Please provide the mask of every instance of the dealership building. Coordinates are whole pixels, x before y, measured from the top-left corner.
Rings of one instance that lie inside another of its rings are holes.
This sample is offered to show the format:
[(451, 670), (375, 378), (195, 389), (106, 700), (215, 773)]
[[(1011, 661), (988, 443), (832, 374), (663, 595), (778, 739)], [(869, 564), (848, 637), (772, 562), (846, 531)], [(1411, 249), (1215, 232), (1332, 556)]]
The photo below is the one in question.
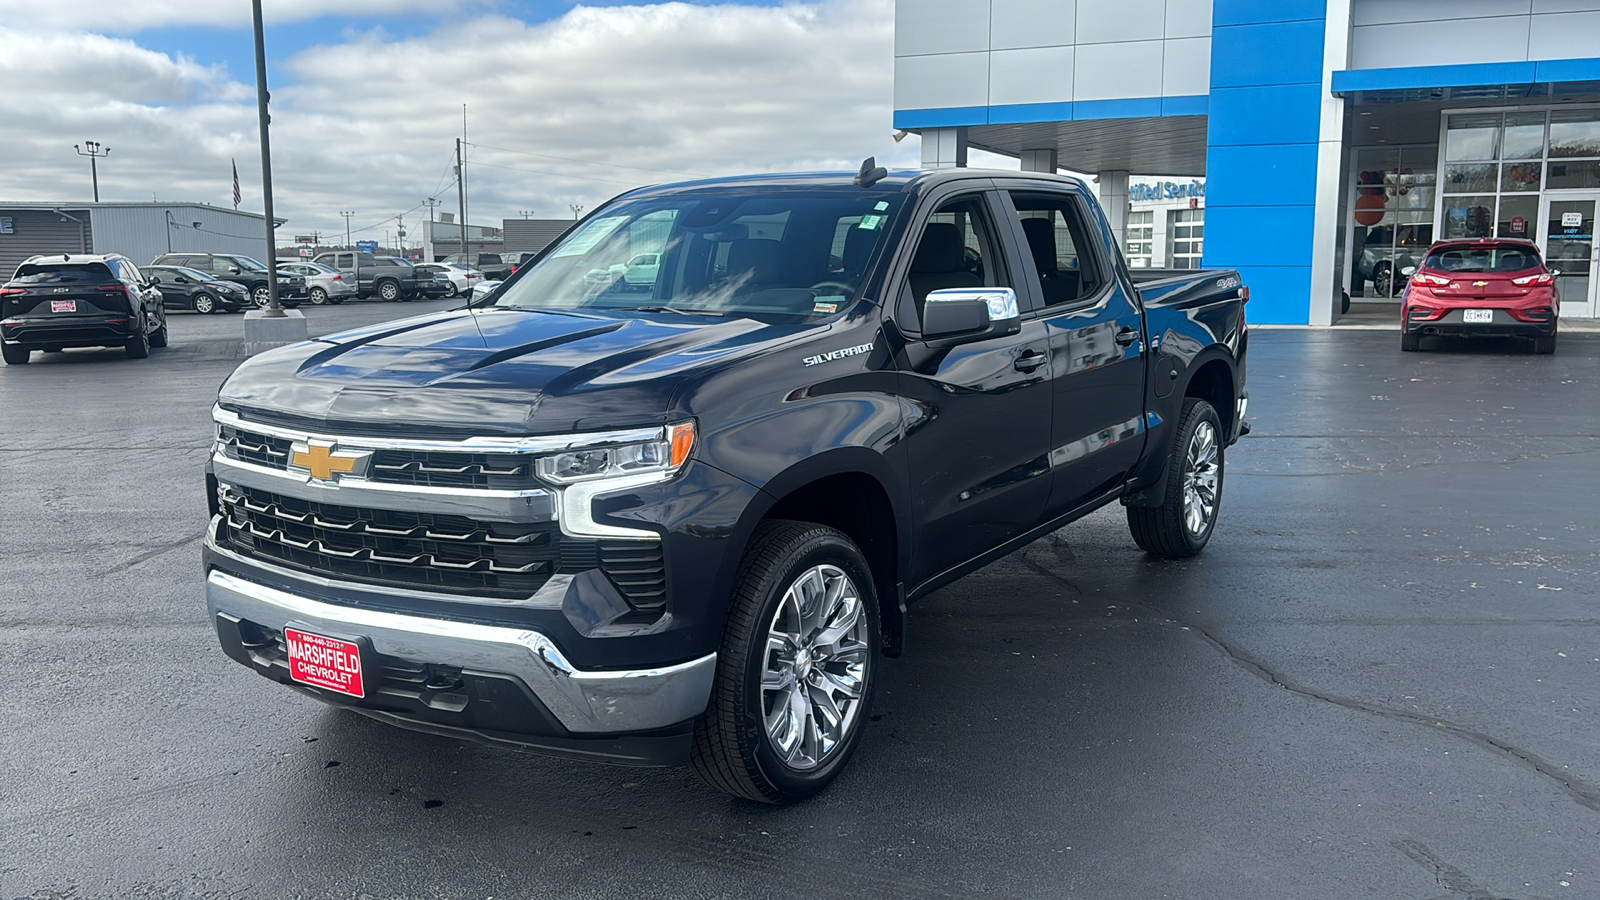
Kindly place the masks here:
[[(1559, 269), (1563, 317), (1597, 316), (1594, 226), (1600, 195), (1600, 0), (896, 0), (894, 126), (921, 134), (924, 166), (964, 166), (969, 146), (1017, 157), (1025, 170), (1091, 172), (1109, 217), (1134, 265), (1180, 267), (1198, 251), (1200, 265), (1241, 269), (1252, 291), (1251, 317), (1261, 323), (1328, 325), (1340, 317), (1341, 298), (1388, 301), (1434, 239), (1498, 236), (1535, 240)], [(1201, 185), (1194, 211), (1162, 209), (1162, 226), (1185, 228), (1185, 253), (1155, 262), (1154, 214), (1135, 198), (1143, 174), (1176, 185)]]

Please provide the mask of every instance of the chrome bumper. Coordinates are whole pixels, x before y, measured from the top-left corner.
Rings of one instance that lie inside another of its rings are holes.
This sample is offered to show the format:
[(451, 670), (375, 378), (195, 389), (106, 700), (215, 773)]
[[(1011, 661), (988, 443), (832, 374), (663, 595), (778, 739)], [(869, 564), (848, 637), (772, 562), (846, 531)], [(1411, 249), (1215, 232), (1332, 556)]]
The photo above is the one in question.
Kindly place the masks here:
[(625, 733), (662, 728), (683, 722), (704, 712), (710, 694), (716, 661), (716, 653), (673, 666), (627, 671), (585, 671), (575, 668), (548, 637), (535, 631), (427, 618), (328, 604), (212, 570), (207, 577), (207, 604), (213, 623), (220, 615), (277, 630), (289, 625), (338, 633), (357, 633), (369, 639), (376, 653), (412, 660), (443, 664), (478, 672), (519, 678), (569, 732), (585, 734)]

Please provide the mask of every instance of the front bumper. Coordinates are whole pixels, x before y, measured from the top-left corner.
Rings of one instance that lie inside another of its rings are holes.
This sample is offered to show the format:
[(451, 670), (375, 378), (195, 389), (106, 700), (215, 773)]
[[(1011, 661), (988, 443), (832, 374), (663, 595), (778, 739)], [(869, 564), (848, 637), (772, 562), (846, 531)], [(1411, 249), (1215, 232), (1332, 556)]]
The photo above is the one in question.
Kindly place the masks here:
[[(269, 677), (324, 699), (405, 727), (521, 746), (556, 754), (634, 765), (672, 765), (685, 761), (694, 720), (706, 707), (716, 666), (716, 653), (675, 665), (621, 671), (577, 669), (548, 636), (530, 629), (408, 615), (327, 603), (212, 569), (206, 577), (207, 606), (224, 650), (230, 657)], [(286, 626), (367, 641), (380, 664), (373, 690), (360, 700), (290, 682), (286, 661), (267, 651), (271, 636)], [(390, 672), (421, 673), (411, 678), (389, 676)]]
[(1404, 328), (1407, 334), (1426, 335), (1504, 337), (1547, 337), (1556, 333), (1557, 326), (1555, 317), (1543, 322), (1523, 322), (1516, 319), (1505, 309), (1493, 308), (1493, 321), (1485, 323), (1469, 323), (1464, 321), (1464, 308), (1451, 308), (1440, 318), (1432, 320), (1413, 320), (1408, 313)]

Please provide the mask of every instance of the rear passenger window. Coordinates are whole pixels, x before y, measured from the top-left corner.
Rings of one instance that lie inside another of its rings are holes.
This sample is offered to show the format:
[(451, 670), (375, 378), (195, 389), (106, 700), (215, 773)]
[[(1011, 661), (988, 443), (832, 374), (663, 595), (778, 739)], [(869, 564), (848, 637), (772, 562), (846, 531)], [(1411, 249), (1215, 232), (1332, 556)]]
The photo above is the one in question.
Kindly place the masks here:
[(1068, 304), (1095, 296), (1106, 281), (1090, 248), (1094, 246), (1078, 201), (1073, 197), (1062, 195), (1012, 193), (1012, 200), (1018, 212), (1038, 279), (1039, 295), (1047, 306)]

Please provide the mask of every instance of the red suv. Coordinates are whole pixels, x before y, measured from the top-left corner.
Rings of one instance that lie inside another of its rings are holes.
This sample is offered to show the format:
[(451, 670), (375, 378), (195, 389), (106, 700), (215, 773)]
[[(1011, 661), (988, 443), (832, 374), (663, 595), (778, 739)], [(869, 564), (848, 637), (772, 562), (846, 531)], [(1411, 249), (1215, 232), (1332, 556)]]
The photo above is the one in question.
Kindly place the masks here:
[(1423, 335), (1511, 336), (1532, 338), (1535, 353), (1547, 354), (1555, 352), (1559, 300), (1555, 279), (1560, 270), (1546, 268), (1534, 243), (1524, 239), (1479, 239), (1442, 241), (1432, 244), (1422, 264), (1411, 275), (1403, 296), (1402, 351), (1418, 351)]

